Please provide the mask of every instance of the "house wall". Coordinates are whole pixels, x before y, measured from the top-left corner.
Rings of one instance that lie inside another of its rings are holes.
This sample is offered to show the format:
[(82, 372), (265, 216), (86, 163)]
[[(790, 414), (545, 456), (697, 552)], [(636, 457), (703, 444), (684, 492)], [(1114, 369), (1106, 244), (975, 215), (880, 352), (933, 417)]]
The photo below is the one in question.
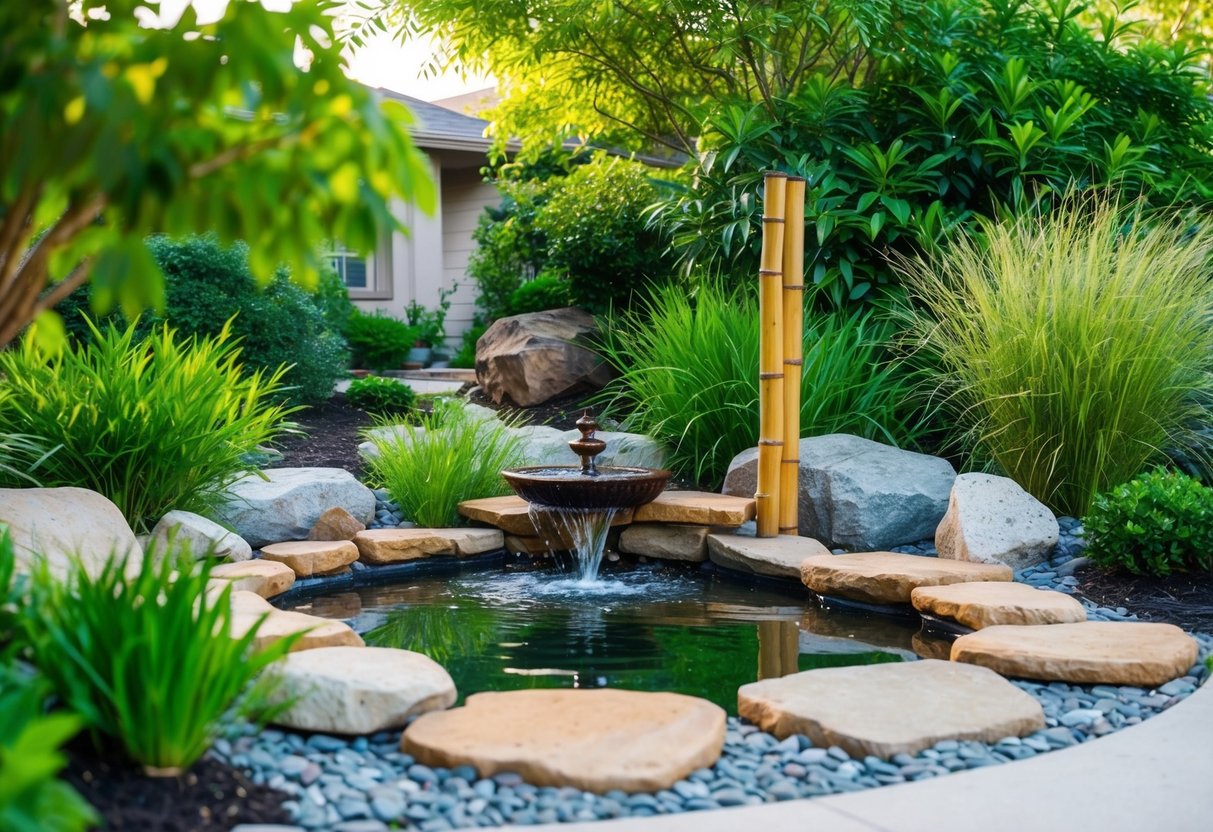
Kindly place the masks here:
[(443, 205), (442, 218), (443, 287), (456, 287), (447, 319), (447, 334), (453, 346), (458, 344), (457, 336), (470, 327), (475, 311), (475, 304), (478, 293), (475, 281), (467, 275), (468, 261), (476, 246), (472, 234), (485, 207), (500, 205), (501, 195), (495, 187), (482, 181), (482, 177), (476, 168), (443, 169), (442, 176)]

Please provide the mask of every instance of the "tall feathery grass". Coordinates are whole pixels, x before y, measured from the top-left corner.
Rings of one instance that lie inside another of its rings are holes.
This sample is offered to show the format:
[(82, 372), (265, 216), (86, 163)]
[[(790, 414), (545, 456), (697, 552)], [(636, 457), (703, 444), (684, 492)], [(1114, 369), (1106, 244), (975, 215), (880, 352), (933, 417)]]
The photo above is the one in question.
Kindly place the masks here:
[(417, 424), (394, 425), (384, 422), (366, 433), (376, 452), (367, 461), (368, 479), (374, 487), (386, 489), (407, 519), (423, 527), (442, 528), (466, 524), (457, 509), (460, 501), (510, 494), (511, 490), (499, 471), (523, 464), (525, 451), (523, 440), (506, 422), (474, 416), (456, 402), (439, 400), (431, 413), (422, 416)]
[(1167, 217), (1146, 218), (1138, 207), (1125, 210), (1112, 201), (1078, 200), (1062, 205), (1051, 215), (984, 227), (984, 242), (961, 236), (952, 241), (941, 256), (901, 264), (918, 309), (909, 313), (919, 342), (975, 451), (1055, 511), (1078, 516), (1086, 513), (1095, 494), (1129, 480), (1173, 448), (1207, 459), (1195, 427), (1208, 421), (1208, 407), (1213, 398), (1213, 259), (1213, 226)]
[(281, 387), (285, 367), (272, 373), (245, 370), (226, 326), (219, 336), (181, 338), (165, 325), (144, 338), (136, 336), (136, 325), (98, 329), (90, 321), (91, 339), (51, 356), (43, 353), (30, 342), (0, 353), (0, 485), (26, 486), (31, 476), (45, 487), (76, 486), (98, 491), (114, 502), (137, 531), (146, 530), (171, 508), (205, 513), (219, 498), (226, 486), (249, 469), (242, 455), (273, 439), (293, 409), (272, 400)]
[[(624, 427), (655, 436), (670, 452), (670, 468), (712, 488), (719, 486), (734, 455), (757, 444), (758, 436), (758, 371), (759, 331), (756, 299), (744, 291), (730, 291), (715, 282), (706, 282), (690, 297), (682, 287), (669, 286), (657, 290), (642, 310), (624, 314), (607, 327), (602, 352), (619, 373), (601, 400), (626, 412)], [(893, 324), (870, 310), (847, 314), (806, 311), (801, 422), (801, 436), (846, 432), (900, 446), (913, 443), (926, 429), (913, 404), (911, 376), (888, 354), (895, 332)]]

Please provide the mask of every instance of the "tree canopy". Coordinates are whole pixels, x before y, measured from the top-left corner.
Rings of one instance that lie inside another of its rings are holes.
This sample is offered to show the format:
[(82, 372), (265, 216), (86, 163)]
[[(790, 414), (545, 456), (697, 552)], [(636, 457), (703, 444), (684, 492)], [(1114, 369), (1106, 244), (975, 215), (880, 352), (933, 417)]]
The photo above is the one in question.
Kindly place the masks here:
[(0, 4), (0, 347), (9, 342), (35, 317), (41, 334), (53, 338), (62, 326), (51, 309), (91, 277), (94, 306), (101, 312), (117, 304), (129, 315), (164, 302), (163, 277), (143, 242), (150, 233), (216, 232), (223, 240), (245, 239), (254, 276), (265, 283), (284, 262), (305, 285), (313, 282), (321, 261), (318, 244), (332, 237), (357, 250), (371, 250), (382, 230), (396, 227), (389, 202), (402, 196), (432, 210), (435, 192), (424, 159), (409, 140), (405, 108), (376, 100), (371, 91), (345, 77), (342, 47), (332, 31), (338, 0), (291, 4), (285, 11), (270, 11), (254, 0), (232, 0), (215, 22), (202, 22), (192, 2), (174, 26), (152, 24), (139, 0), (31, 0)]

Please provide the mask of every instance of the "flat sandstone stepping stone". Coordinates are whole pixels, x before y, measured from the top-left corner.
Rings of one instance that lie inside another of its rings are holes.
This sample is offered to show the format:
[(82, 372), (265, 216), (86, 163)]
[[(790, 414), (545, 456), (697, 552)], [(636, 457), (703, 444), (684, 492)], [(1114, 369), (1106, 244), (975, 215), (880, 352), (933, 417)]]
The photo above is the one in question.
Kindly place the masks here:
[(739, 715), (780, 738), (804, 733), (819, 747), (839, 746), (857, 759), (871, 754), (886, 759), (899, 753), (914, 754), (943, 740), (974, 740), (989, 743), (1010, 736), (1023, 736), (1046, 727), (1043, 710), (1036, 699), (991, 671), (937, 659), (898, 663), (818, 669), (744, 685), (738, 691)]
[(983, 564), (888, 552), (869, 552), (837, 555), (823, 555), (806, 559), (800, 566), (800, 576), (803, 583), (819, 595), (832, 596), (872, 604), (910, 604), (912, 590), (921, 586), (935, 586), (977, 581), (1012, 581), (1013, 569), (1001, 564)]
[(1081, 622), (1087, 620), (1086, 612), (1081, 603), (1070, 596), (1053, 590), (1042, 590), (1017, 582), (968, 582), (943, 586), (919, 587), (911, 592), (911, 604), (921, 613), (952, 620), (968, 628), (975, 630), (997, 625), (1042, 625)]
[(1197, 660), (1196, 641), (1174, 625), (1161, 623), (1092, 621), (1054, 625), (989, 627), (959, 638), (952, 644), (951, 661), (971, 663), (989, 668), (1005, 676), (1085, 684), (1110, 684), (1152, 688), (1185, 674)]
[(726, 534), (712, 534), (707, 537), (708, 555), (711, 561), (719, 566), (737, 571), (773, 577), (798, 578), (801, 573), (801, 565), (807, 557), (822, 555), (829, 556), (829, 551), (823, 544), (811, 538), (789, 535), (780, 535), (770, 538), (763, 538)]
[(427, 656), (405, 650), (377, 647), (323, 647), (290, 654), (275, 664), (273, 670), (281, 676), (283, 684), (271, 694), (271, 704), (280, 704), (295, 699), (294, 703), (273, 720), (276, 724), (300, 730), (357, 734), (368, 734), (387, 729), (403, 727), (411, 716), (452, 706), (456, 699), (456, 688), (448, 672)]
[[(530, 512), (530, 504), (525, 500), (515, 495), (505, 496), (464, 501), (459, 504), (458, 509), (460, 515), (472, 520), (494, 526), (507, 534), (523, 537), (533, 537), (541, 534), (533, 521)], [(632, 522), (633, 514), (631, 509), (617, 511), (611, 522), (612, 526), (626, 525)]]
[(739, 526), (755, 517), (755, 501), (751, 498), (696, 491), (664, 491), (653, 501), (635, 509), (634, 522), (659, 522), (731, 527)]
[(632, 792), (652, 792), (667, 788), (697, 769), (712, 766), (721, 755), (725, 733), (725, 711), (710, 702), (687, 695), (610, 689), (576, 689), (572, 690), (525, 690), (471, 695), (463, 708), (423, 715), (404, 732), (400, 749), (427, 766), (473, 765), (481, 778), (505, 771), (517, 772), (527, 782), (537, 786), (570, 786), (600, 793), (616, 789)]
[(621, 552), (668, 560), (701, 562), (707, 559), (706, 539), (708, 535), (708, 527), (699, 525), (655, 523), (629, 525), (620, 535), (619, 548)]
[[(364, 643), (361, 637), (344, 622), (316, 617), (301, 613), (274, 609), (261, 624), (254, 639), (254, 648), (260, 650), (293, 633), (304, 632), (303, 636), (292, 645), (291, 653), (325, 647), (363, 647)], [(243, 636), (265, 612), (233, 608), (232, 635), (236, 638)]]
[(340, 571), (359, 558), (359, 548), (349, 540), (340, 541), (291, 541), (272, 544), (262, 547), (261, 554), (263, 559), (284, 563), (291, 568), (298, 577), (309, 577), (313, 575), (326, 575)]
[(352, 540), (359, 550), (361, 561), (372, 564), (388, 564), (435, 556), (468, 556), (503, 548), (504, 538), (501, 530), (462, 528), (432, 529), (413, 528), (409, 529), (386, 529), (368, 530), (357, 533)]
[(212, 579), (229, 581), (232, 585), (233, 592), (241, 590), (254, 592), (266, 599), (284, 592), (292, 586), (296, 578), (295, 572), (286, 564), (264, 559), (254, 559), (236, 563), (224, 564), (214, 567), (211, 572)]

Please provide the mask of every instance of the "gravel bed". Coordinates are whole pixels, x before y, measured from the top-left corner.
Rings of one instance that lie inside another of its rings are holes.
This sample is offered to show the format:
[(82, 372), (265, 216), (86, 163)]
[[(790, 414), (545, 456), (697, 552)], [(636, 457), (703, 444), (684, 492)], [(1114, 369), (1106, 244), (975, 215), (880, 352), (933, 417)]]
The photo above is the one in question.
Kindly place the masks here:
[[(820, 796), (936, 777), (953, 772), (1023, 759), (1086, 742), (1140, 722), (1176, 704), (1196, 689), (1209, 673), (1204, 663), (1213, 652), (1213, 635), (1195, 634), (1200, 647), (1198, 662), (1185, 676), (1153, 690), (1132, 687), (1012, 681), (1042, 703), (1047, 728), (1021, 739), (1009, 737), (994, 743), (944, 741), (915, 755), (900, 754), (887, 761), (876, 757), (854, 758), (838, 747), (819, 748), (803, 735), (780, 740), (735, 717), (729, 717), (724, 752), (718, 762), (657, 793), (628, 794), (618, 791), (600, 795), (571, 788), (535, 787), (511, 772), (480, 779), (471, 767), (429, 768), (399, 751), (399, 730), (356, 739), (247, 728), (217, 742), (211, 754), (250, 773), (254, 782), (282, 790), (293, 796), (284, 806), (300, 829), (369, 832), (398, 828), (430, 830), (579, 821), (623, 817), (640, 817)], [(1077, 583), (1072, 574), (1082, 550), (1081, 523), (1071, 518), (1060, 518), (1062, 536), (1052, 561), (1017, 573), (1017, 580), (1073, 594)], [(1132, 620), (1127, 610), (1099, 607), (1084, 601), (1091, 620)], [(399, 511), (381, 498), (374, 527), (400, 525)], [(933, 543), (926, 541), (896, 551), (935, 555)]]

